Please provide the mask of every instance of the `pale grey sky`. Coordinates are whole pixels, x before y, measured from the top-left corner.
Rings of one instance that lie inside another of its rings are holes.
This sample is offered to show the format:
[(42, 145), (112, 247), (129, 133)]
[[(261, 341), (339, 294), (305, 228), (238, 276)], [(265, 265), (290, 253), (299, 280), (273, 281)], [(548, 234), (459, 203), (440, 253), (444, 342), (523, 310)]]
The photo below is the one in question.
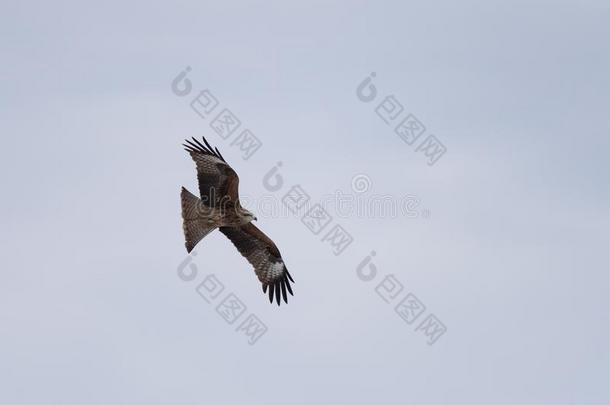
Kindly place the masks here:
[[(306, 2), (106, 2), (99, 4), (3, 1), (0, 5), (0, 134), (0, 177), (5, 193), (0, 203), (2, 260), (0, 279), (0, 404), (274, 404), (348, 403), (487, 404), (609, 404), (610, 342), (607, 251), (610, 240), (609, 143), (610, 3), (602, 1), (467, 1), (419, 2), (310, 1)], [(353, 175), (364, 174), (370, 179), (369, 195), (417, 196), (430, 218), (333, 218), (353, 236), (353, 242), (339, 257), (305, 227), (298, 217), (260, 218), (257, 225), (276, 241), (297, 284), (289, 305), (270, 306), (249, 266), (220, 232), (212, 233), (196, 248), (197, 281), (183, 282), (175, 270), (185, 258), (179, 208), (180, 186), (197, 191), (193, 163), (180, 146), (184, 138), (203, 135), (216, 145), (240, 175), (242, 192), (254, 199), (281, 198), (292, 185), (299, 184), (316, 200), (337, 190), (350, 193)], [(207, 88), (264, 144), (248, 161), (188, 106), (195, 93)], [(433, 167), (374, 113), (377, 103), (391, 94), (448, 148), (446, 153)], [(230, 326), (195, 291), (196, 285), (212, 273), (248, 307), (242, 318)], [(405, 286), (397, 300), (413, 292), (427, 308), (411, 326), (405, 323), (374, 289), (390, 273)], [(235, 329), (247, 314), (256, 314), (269, 329), (252, 347)], [(416, 325), (433, 313), (448, 329), (431, 347)], [(171, 81), (188, 65), (194, 93), (182, 99), (171, 92)], [(356, 98), (356, 88), (372, 71), (379, 96), (368, 105)], [(378, 276), (368, 283), (357, 278), (357, 267), (373, 249)], [(280, 161), (284, 187), (273, 194), (263, 185), (263, 178)]]

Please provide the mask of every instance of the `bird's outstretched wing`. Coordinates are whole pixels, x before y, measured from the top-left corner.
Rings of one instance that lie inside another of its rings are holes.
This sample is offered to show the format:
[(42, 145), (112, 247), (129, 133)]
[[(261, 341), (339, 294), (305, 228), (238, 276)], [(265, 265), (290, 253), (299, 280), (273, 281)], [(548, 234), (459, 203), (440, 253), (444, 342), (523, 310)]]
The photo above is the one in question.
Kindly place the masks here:
[(212, 148), (205, 138), (202, 137), (205, 145), (196, 139), (186, 140), (183, 145), (196, 164), (198, 181), (201, 199), (203, 203), (211, 207), (230, 201), (237, 203), (239, 198), (238, 193), (239, 178), (235, 171), (231, 168), (220, 153), (217, 148)]
[(288, 271), (274, 242), (268, 237), (252, 223), (239, 227), (223, 227), (219, 228), (221, 232), (227, 236), (239, 251), (252, 265), (259, 280), (263, 285), (263, 290), (266, 294), (268, 288), (270, 302), (273, 302), (274, 296), (278, 305), (280, 305), (280, 296), (287, 304), (287, 293), (293, 294), (290, 282), (294, 282)]

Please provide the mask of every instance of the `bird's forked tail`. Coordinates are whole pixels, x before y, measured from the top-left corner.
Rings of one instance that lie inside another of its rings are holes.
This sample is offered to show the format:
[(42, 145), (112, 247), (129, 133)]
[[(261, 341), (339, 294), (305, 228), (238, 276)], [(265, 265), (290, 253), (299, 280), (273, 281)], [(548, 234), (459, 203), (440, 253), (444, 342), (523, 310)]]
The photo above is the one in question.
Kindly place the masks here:
[(190, 253), (200, 240), (216, 228), (218, 227), (215, 220), (211, 214), (211, 210), (202, 203), (201, 199), (191, 193), (182, 186), (181, 195), (181, 202), (183, 223), (183, 227), (185, 238), (186, 251)]

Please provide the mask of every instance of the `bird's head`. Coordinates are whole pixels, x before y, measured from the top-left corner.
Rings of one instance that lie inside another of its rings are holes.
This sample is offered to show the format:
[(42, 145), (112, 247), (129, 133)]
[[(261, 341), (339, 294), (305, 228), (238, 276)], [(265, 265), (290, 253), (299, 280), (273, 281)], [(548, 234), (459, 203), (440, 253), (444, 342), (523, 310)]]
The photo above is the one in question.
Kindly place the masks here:
[(257, 217), (251, 212), (247, 210), (242, 208), (241, 212), (240, 212), (242, 219), (244, 223), (248, 223), (252, 221), (256, 221), (257, 219)]

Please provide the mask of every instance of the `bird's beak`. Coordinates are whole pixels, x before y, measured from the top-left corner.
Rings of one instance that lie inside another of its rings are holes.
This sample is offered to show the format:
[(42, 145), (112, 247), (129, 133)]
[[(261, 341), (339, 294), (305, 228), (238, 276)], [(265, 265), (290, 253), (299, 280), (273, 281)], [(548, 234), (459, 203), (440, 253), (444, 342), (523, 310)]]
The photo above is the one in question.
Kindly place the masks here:
[(254, 220), (255, 221), (257, 221), (257, 217), (255, 215)]

